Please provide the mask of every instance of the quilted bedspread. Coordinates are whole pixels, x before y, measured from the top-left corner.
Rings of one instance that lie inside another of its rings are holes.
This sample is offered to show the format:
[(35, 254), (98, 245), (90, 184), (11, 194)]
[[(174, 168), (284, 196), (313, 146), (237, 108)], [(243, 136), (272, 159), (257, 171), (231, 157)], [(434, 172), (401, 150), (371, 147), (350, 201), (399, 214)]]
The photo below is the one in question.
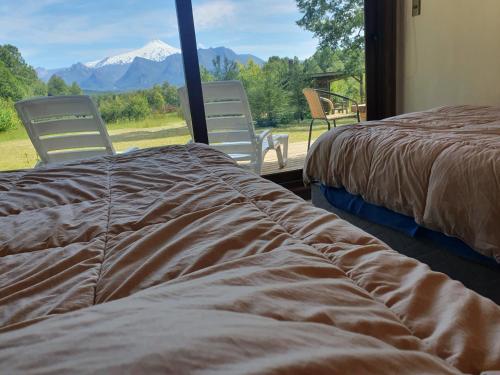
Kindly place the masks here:
[(206, 146), (196, 144), (153, 149), (39, 169), (0, 174), (0, 373), (87, 373), (358, 374), (430, 374), (479, 373), (500, 368), (500, 307), (444, 275), (430, 271), (427, 266), (399, 254), (371, 236), (321, 209), (317, 209), (281, 187), (237, 167), (228, 157)]
[(373, 121), (355, 125), (340, 127), (322, 135), (311, 148), (304, 170), (305, 181), (317, 180), (331, 187), (345, 187), (351, 194), (359, 194), (366, 201), (412, 217), (420, 225), (460, 239), (479, 252), (500, 261), (500, 108), (481, 106), (464, 106), (442, 107), (426, 111), (407, 114), (379, 121)]

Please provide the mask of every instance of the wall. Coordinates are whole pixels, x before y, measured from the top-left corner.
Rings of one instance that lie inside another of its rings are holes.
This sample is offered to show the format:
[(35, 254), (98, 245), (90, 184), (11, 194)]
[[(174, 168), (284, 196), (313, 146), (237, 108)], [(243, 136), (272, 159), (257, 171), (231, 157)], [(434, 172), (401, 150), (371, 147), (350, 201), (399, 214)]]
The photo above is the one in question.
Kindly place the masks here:
[(399, 12), (398, 39), (398, 72), (397, 107), (398, 113), (417, 111), (448, 104), (479, 104), (500, 105), (500, 0), (422, 0), (422, 14), (413, 18), (411, 14), (411, 0), (401, 0)]

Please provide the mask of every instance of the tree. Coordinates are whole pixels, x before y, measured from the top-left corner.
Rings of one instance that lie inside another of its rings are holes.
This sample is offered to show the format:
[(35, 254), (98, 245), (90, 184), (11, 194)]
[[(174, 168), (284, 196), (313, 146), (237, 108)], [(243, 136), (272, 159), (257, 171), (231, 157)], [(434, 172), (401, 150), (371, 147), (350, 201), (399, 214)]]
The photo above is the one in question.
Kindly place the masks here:
[(26, 93), (24, 88), (22, 84), (11, 72), (5, 65), (1, 60), (0, 63), (0, 98), (9, 99), (15, 101), (22, 99)]
[(204, 82), (210, 82), (215, 81), (215, 79), (214, 75), (210, 73), (210, 71), (205, 67), (201, 65), (200, 66), (200, 71), (201, 81)]
[(364, 88), (364, 0), (296, 0), (298, 8), (303, 15), (301, 19), (297, 21), (298, 25), (312, 32), (319, 39), (321, 48), (330, 48), (334, 51), (339, 53), (344, 66), (344, 71), (354, 77), (359, 85), (359, 93), (361, 100), (364, 100), (365, 93)]
[(212, 61), (214, 68), (213, 76), (214, 75), (216, 81), (233, 80), (238, 77), (238, 66), (236, 62), (230, 60), (225, 56), (222, 63), (221, 58), (222, 57), (218, 56)]
[(158, 112), (163, 112), (164, 110), (165, 105), (165, 101), (161, 87), (157, 85), (155, 85), (152, 89), (148, 90), (145, 91), (146, 99), (147, 97), (148, 104), (153, 111)]
[(47, 90), (45, 85), (38, 77), (34, 69), (25, 62), (16, 46), (8, 45), (0, 45), (0, 97), (16, 100), (32, 96), (41, 96), (46, 95)]
[(262, 68), (252, 60), (249, 60), (246, 65), (240, 64), (238, 66), (238, 75), (237, 79), (241, 81), (245, 89), (250, 105), (253, 118), (259, 122), (262, 118), (260, 99), (261, 101), (261, 92), (264, 80), (263, 75)]
[(111, 123), (126, 118), (125, 109), (126, 111), (126, 104), (121, 95), (103, 95), (95, 97), (96, 98), (101, 116), (106, 123)]
[(330, 47), (335, 50), (339, 49), (350, 50), (364, 50), (364, 0), (296, 0), (299, 11), (303, 14), (302, 18), (297, 22), (298, 25), (314, 33), (319, 39), (321, 47)]
[(52, 75), (47, 84), (48, 90), (48, 96), (58, 96), (67, 95), (69, 92), (69, 87), (68, 87), (63, 79), (56, 75)]
[(285, 86), (289, 93), (290, 106), (294, 113), (296, 119), (303, 120), (305, 111), (307, 110), (307, 104), (304, 96), (302, 90), (311, 85), (311, 81), (308, 77), (309, 72), (305, 69), (308, 67), (295, 56), (294, 59), (290, 59), (288, 63), (288, 70), (287, 79), (285, 83)]
[(20, 121), (17, 114), (12, 101), (10, 99), (6, 99), (0, 98), (0, 132), (5, 131), (16, 128), (20, 125)]
[(128, 98), (124, 113), (129, 120), (140, 120), (146, 118), (151, 113), (151, 109), (145, 96), (139, 93), (137, 93), (128, 95)]
[(164, 100), (167, 105), (177, 107), (180, 105), (178, 92), (176, 87), (172, 86), (168, 82), (164, 82), (161, 87), (162, 93)]
[(239, 66), (240, 72), (238, 77), (243, 83), (247, 92), (253, 116), (259, 125), (270, 126), (276, 126), (290, 111), (289, 104), (289, 93), (286, 89), (285, 84), (285, 80), (287, 73), (288, 59), (282, 59), (278, 57), (271, 57), (261, 68), (252, 61), (245, 66)]
[(68, 90), (70, 95), (82, 95), (83, 92), (79, 85), (75, 82), (73, 82), (71, 86), (70, 86)]
[(264, 80), (263, 92), (264, 100), (263, 99), (264, 108), (267, 118), (271, 123), (278, 123), (281, 119), (289, 110), (289, 104), (290, 94), (286, 88), (286, 81), (288, 70), (288, 59), (274, 56), (269, 58), (268, 62), (263, 66)]

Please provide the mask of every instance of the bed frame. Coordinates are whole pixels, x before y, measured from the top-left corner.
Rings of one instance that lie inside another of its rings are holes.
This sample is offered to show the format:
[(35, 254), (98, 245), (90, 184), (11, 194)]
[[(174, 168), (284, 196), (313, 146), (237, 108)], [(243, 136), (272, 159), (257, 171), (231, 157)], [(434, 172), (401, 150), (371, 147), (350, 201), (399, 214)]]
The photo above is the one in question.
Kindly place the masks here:
[(398, 252), (427, 264), (432, 270), (444, 273), (480, 294), (491, 299), (500, 306), (500, 267), (490, 266), (466, 259), (452, 252), (447, 248), (426, 238), (414, 238), (388, 227), (371, 222), (331, 205), (324, 196), (320, 189), (320, 184), (311, 184), (311, 199), (314, 206), (319, 207), (336, 214), (343, 219), (362, 229), (380, 239)]

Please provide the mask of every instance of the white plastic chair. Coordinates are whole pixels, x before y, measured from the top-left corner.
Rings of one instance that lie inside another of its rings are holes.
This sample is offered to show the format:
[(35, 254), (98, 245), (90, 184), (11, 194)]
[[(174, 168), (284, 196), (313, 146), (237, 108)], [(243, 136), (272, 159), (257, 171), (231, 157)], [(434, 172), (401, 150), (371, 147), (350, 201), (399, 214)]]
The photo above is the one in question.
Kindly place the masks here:
[[(271, 130), (266, 130), (256, 135), (246, 93), (240, 81), (220, 81), (202, 84), (208, 135), (210, 146), (225, 153), (238, 162), (248, 162), (241, 165), (260, 175), (265, 154), (270, 150), (276, 151), (280, 169), (286, 166), (288, 155), (288, 134), (272, 134)], [(193, 138), (192, 123), (186, 87), (180, 87), (179, 92), (180, 102), (190, 133)]]
[(103, 121), (93, 101), (87, 96), (58, 96), (56, 97), (42, 97), (25, 100), (15, 103), (16, 109), (41, 160), (40, 164), (50, 164), (83, 159), (92, 157), (116, 154)]

